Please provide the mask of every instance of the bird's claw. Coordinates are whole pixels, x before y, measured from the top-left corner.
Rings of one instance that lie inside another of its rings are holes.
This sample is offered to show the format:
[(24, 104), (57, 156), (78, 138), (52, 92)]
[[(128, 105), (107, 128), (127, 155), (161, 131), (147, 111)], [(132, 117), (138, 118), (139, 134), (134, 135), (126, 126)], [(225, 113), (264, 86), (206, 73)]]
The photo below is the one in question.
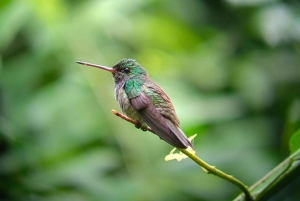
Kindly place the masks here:
[(138, 121), (135, 125), (135, 127), (142, 130), (143, 131), (147, 131), (148, 129), (146, 125), (146, 127), (142, 126), (143, 125), (139, 122)]
[(139, 122), (138, 121), (135, 125), (136, 128), (140, 129), (141, 127), (141, 123)]

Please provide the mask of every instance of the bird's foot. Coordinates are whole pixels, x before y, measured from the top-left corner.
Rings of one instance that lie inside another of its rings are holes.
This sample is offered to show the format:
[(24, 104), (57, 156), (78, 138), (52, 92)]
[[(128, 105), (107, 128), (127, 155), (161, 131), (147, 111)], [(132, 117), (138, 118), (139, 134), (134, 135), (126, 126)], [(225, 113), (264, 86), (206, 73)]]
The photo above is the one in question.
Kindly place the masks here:
[(143, 131), (147, 131), (148, 129), (147, 125), (146, 127), (141, 127), (142, 132)]
[(135, 125), (136, 128), (140, 129), (142, 125), (140, 122), (137, 122)]
[(135, 127), (142, 130), (143, 131), (147, 131), (148, 129), (148, 127), (147, 126), (143, 126), (140, 122), (137, 122), (135, 125)]

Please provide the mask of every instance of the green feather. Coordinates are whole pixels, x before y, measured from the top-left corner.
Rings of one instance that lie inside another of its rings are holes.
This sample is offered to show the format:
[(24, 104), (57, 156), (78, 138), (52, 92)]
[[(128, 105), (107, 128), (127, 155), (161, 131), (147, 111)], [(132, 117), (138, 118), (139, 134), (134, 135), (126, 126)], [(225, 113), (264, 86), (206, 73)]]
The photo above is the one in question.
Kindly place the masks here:
[(127, 81), (126, 80), (125, 87), (125, 91), (129, 99), (139, 96), (142, 92), (143, 91), (142, 87), (144, 83), (145, 82), (139, 79), (131, 79)]

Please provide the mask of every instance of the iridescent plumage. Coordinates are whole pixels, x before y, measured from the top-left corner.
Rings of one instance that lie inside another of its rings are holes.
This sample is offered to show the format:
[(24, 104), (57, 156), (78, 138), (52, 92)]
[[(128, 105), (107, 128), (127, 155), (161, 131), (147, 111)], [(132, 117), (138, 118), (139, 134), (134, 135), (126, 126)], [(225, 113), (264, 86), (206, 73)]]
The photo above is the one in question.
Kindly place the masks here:
[(83, 62), (76, 62), (78, 63), (103, 69), (112, 73), (115, 81), (115, 97), (123, 112), (129, 117), (137, 121), (143, 130), (148, 126), (162, 139), (173, 146), (180, 148), (194, 147), (180, 128), (180, 123), (170, 99), (166, 93), (155, 83), (149, 78), (146, 70), (138, 63), (133, 59), (123, 59), (111, 68)]

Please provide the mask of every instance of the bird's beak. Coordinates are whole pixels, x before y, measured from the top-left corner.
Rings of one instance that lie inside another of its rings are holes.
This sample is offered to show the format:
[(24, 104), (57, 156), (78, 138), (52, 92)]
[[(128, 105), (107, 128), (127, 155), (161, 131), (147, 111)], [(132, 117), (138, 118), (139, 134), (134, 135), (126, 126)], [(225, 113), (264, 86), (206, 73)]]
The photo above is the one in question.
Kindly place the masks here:
[(99, 65), (86, 62), (78, 61), (74, 61), (77, 63), (82, 65), (89, 66), (102, 69), (108, 71), (112, 73), (116, 72), (117, 71), (113, 68)]

